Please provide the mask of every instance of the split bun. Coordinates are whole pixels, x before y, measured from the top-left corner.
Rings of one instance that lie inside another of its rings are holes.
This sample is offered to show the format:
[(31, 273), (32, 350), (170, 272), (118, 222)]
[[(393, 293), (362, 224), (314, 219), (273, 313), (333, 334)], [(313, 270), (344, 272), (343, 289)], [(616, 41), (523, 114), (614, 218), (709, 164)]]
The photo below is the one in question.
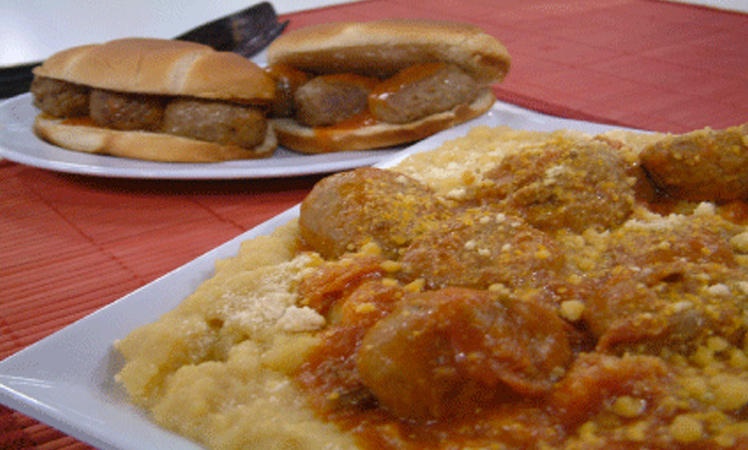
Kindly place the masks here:
[[(214, 162), (237, 159), (262, 158), (272, 155), (278, 143), (266, 115), (275, 98), (275, 81), (260, 67), (238, 54), (216, 51), (205, 45), (182, 41), (142, 38), (130, 38), (68, 49), (53, 55), (35, 70), (31, 90), (34, 95), (34, 104), (42, 110), (32, 127), (36, 135), (52, 144), (75, 151), (163, 162)], [(168, 117), (179, 121), (176, 127), (167, 126)], [(69, 104), (74, 102), (79, 105), (71, 112)]]
[(65, 50), (51, 56), (33, 71), (35, 75), (67, 81), (75, 84), (121, 92), (162, 95), (183, 96), (258, 104), (271, 102), (274, 97), (274, 83), (261, 68), (249, 60), (235, 53), (214, 51), (211, 47), (191, 42), (145, 38), (126, 38), (99, 44), (86, 45)]
[[(271, 44), (267, 52), (269, 67), (286, 67), (319, 78), (338, 76), (342, 74), (372, 78), (384, 83), (416, 68), (438, 64), (458, 68), (470, 82), (470, 95), (440, 110), (426, 112), (407, 122), (395, 122), (377, 116), (370, 95), (368, 117), (366, 111), (359, 115), (364, 120), (321, 126), (305, 119), (304, 115), (294, 114), (274, 118), (273, 122), (280, 145), (306, 153), (321, 153), (382, 148), (416, 141), (479, 116), (488, 111), (496, 100), (490, 85), (503, 81), (512, 60), (503, 44), (472, 24), (427, 20), (392, 19), (369, 22), (336, 22), (307, 27), (285, 34)], [(419, 100), (429, 97), (443, 97), (441, 89), (450, 89), (448, 82), (430, 82), (430, 87), (412, 95)], [(413, 85), (423, 80), (418, 76), (411, 76)], [(405, 112), (410, 106), (407, 102), (399, 106)], [(381, 98), (387, 97), (389, 92), (385, 95), (377, 94)], [(307, 111), (298, 106), (297, 111)], [(435, 71), (430, 68), (421, 72)], [(393, 92), (402, 88), (394, 87)]]

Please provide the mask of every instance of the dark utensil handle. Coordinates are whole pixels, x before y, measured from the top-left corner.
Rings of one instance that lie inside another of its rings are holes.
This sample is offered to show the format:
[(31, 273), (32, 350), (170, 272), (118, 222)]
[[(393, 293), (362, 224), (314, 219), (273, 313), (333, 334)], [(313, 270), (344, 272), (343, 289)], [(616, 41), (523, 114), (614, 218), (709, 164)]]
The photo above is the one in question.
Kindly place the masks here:
[(31, 63), (13, 66), (0, 69), (0, 98), (9, 98), (23, 93), (29, 90), (33, 77), (32, 69), (42, 63), (40, 61)]

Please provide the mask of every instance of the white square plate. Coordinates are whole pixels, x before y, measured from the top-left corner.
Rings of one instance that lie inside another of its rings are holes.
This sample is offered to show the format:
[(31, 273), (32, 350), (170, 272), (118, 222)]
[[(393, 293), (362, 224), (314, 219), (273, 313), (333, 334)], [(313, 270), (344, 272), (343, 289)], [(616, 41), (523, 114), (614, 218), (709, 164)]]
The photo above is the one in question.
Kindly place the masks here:
[[(193, 261), (73, 324), (0, 362), (0, 403), (47, 424), (99, 449), (134, 450), (150, 449), (197, 450), (202, 447), (159, 427), (148, 418), (147, 414), (130, 404), (123, 389), (114, 382), (113, 377), (121, 369), (122, 361), (112, 347), (113, 342), (124, 337), (135, 328), (154, 321), (161, 315), (172, 309), (212, 274), (215, 260), (235, 255), (242, 241), (270, 233), (278, 226), (298, 215), (297, 206), (203, 255)], [(412, 153), (436, 148), (445, 141), (465, 135), (474, 125), (498, 126), (504, 125), (517, 129), (548, 131), (559, 129), (572, 129), (593, 133), (601, 133), (613, 127), (546, 116), (510, 105), (497, 102), (487, 114), (468, 123), (435, 135), (408, 148), (378, 166), (385, 167)]]

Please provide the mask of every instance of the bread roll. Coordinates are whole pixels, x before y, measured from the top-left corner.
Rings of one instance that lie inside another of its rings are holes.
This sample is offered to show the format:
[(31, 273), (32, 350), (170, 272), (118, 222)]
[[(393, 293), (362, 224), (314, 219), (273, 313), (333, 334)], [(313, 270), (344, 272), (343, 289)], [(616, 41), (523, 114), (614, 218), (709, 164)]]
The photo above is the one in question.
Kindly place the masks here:
[[(37, 136), (57, 146), (76, 151), (163, 162), (213, 162), (237, 159), (269, 157), (277, 146), (276, 137), (265, 116), (275, 97), (275, 81), (260, 67), (238, 54), (216, 51), (205, 45), (182, 41), (144, 38), (126, 38), (99, 44), (86, 45), (65, 50), (51, 56), (34, 70), (35, 79), (31, 90), (35, 98), (35, 104), (42, 110), (32, 127)], [(211, 106), (213, 111), (221, 108), (242, 111), (229, 118), (208, 112), (191, 114), (178, 136), (164, 124), (164, 112), (179, 99), (196, 99)], [(123, 97), (121, 104), (100, 99), (96, 108), (85, 106), (69, 114), (64, 108), (54, 108), (74, 90), (79, 101), (90, 102), (91, 92), (99, 99), (104, 95)], [(137, 103), (146, 97), (158, 99), (152, 117), (137, 114), (137, 108), (127, 111), (127, 102)], [(240, 120), (239, 116), (251, 109), (257, 123)], [(247, 134), (247, 130), (253, 130), (256, 137), (251, 142), (240, 140), (240, 133)], [(124, 125), (126, 117), (135, 117), (137, 125)], [(121, 122), (112, 124), (101, 118), (105, 115)], [(220, 131), (205, 134), (206, 129)]]
[(275, 89), (273, 80), (259, 67), (251, 61), (237, 54), (228, 52), (218, 52), (207, 46), (190, 42), (145, 38), (127, 38), (99, 44), (86, 45), (62, 51), (51, 56), (33, 71), (35, 75), (112, 91), (177, 96), (184, 96), (240, 102), (257, 103), (268, 103), (273, 100)]
[(386, 78), (407, 67), (428, 62), (447, 62), (457, 65), (483, 84), (499, 83), (509, 71), (511, 58), (503, 44), (477, 26), (465, 23), (414, 19), (392, 19), (369, 22), (340, 22), (307, 27), (282, 36), (268, 47), (268, 60), (270, 64), (279, 63), (314, 73), (338, 73), (347, 72)]
[[(321, 153), (384, 148), (416, 141), (479, 116), (486, 112), (496, 100), (490, 85), (502, 81), (509, 70), (511, 59), (504, 45), (475, 25), (454, 22), (408, 19), (393, 19), (369, 22), (338, 22), (306, 27), (282, 36), (271, 44), (267, 53), (270, 67), (287, 67), (314, 77), (348, 74), (378, 79), (384, 85), (388, 80), (399, 79), (405, 72), (437, 63), (456, 67), (471, 84), (470, 96), (433, 111), (415, 113), (412, 122), (398, 123), (377, 115), (372, 106), (372, 95), (382, 99), (381, 93), (370, 93), (369, 110), (358, 116), (364, 120), (343, 121), (339, 124), (316, 126), (300, 117), (273, 118), (280, 145), (306, 153)], [(455, 84), (444, 81), (432, 92), (430, 87), (416, 94), (419, 99), (435, 98)], [(422, 81), (420, 77), (410, 77), (408, 84), (413, 86)], [(386, 91), (385, 97), (394, 93), (406, 84), (391, 83), (398, 86), (395, 91)], [(414, 111), (402, 105), (402, 111)], [(283, 92), (286, 97), (292, 97), (293, 93)]]

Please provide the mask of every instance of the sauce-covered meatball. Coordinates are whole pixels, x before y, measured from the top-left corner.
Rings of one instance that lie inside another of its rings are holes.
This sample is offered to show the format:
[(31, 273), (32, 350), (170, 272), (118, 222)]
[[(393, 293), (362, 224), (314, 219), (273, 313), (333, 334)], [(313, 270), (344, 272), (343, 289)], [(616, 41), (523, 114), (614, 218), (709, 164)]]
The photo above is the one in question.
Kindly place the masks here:
[(566, 229), (576, 232), (582, 232), (589, 228), (608, 229), (622, 224), (631, 214), (634, 203), (633, 180), (627, 174), (627, 165), (620, 153), (605, 143), (599, 141), (581, 142), (568, 142), (560, 140), (547, 148), (517, 152), (508, 155), (493, 169), (486, 173), (486, 177), (495, 185), (484, 194), (484, 199), (497, 202), (505, 209), (523, 218), (537, 228), (547, 231)]
[(369, 107), (373, 115), (379, 120), (390, 123), (406, 123), (421, 119), (427, 116), (449, 110), (460, 104), (469, 104), (477, 97), (480, 87), (477, 82), (457, 66), (440, 63), (431, 63), (411, 67), (404, 70), (377, 86), (369, 100)]
[(744, 129), (736, 127), (724, 130), (700, 130), (677, 136), (670, 136), (656, 142), (644, 149), (640, 155), (641, 165), (658, 188), (671, 198), (678, 200), (724, 202), (744, 198), (748, 193), (748, 146)]
[(407, 296), (395, 310), (368, 331), (361, 343), (357, 365), (362, 382), (377, 398), (382, 406), (400, 417), (418, 420), (440, 419), (473, 413), (474, 408), (498, 402), (517, 395), (540, 395), (548, 392), (572, 359), (572, 349), (562, 321), (552, 310), (537, 303), (520, 300), (490, 292), (460, 288), (449, 288)]
[(355, 251), (363, 245), (370, 242), (377, 244), (390, 256), (397, 256), (399, 250), (411, 242), (413, 238), (425, 231), (447, 215), (450, 211), (434, 194), (429, 187), (407, 176), (390, 171), (373, 168), (361, 168), (355, 170), (330, 176), (318, 182), (302, 203), (299, 222), (301, 234), (309, 245), (326, 258), (335, 258), (345, 253)]
[(651, 347), (658, 351), (664, 348), (682, 349), (704, 334), (720, 335), (730, 340), (738, 338), (745, 325), (740, 311), (743, 306), (741, 286), (746, 272), (739, 267), (730, 242), (734, 227), (715, 216), (672, 217), (653, 227), (632, 222), (611, 233), (606, 255), (611, 259), (610, 265), (598, 268), (599, 273), (587, 280), (589, 289), (585, 298), (586, 305), (582, 320), (598, 342), (598, 347), (607, 349), (637, 345), (643, 348)]
[(458, 214), (416, 238), (409, 247), (405, 249), (401, 260), (404, 272), (411, 278), (422, 278), (429, 287), (461, 286), (485, 289), (494, 284), (502, 284), (512, 288), (525, 287), (545, 287), (553, 284), (564, 265), (564, 257), (550, 237), (519, 218), (487, 209), (473, 209)]
[(312, 127), (327, 126), (334, 125), (350, 118), (357, 114), (367, 110), (369, 94), (377, 80), (355, 75), (346, 74), (344, 75), (326, 75), (315, 77), (298, 88), (294, 93), (296, 118), (299, 122)]

